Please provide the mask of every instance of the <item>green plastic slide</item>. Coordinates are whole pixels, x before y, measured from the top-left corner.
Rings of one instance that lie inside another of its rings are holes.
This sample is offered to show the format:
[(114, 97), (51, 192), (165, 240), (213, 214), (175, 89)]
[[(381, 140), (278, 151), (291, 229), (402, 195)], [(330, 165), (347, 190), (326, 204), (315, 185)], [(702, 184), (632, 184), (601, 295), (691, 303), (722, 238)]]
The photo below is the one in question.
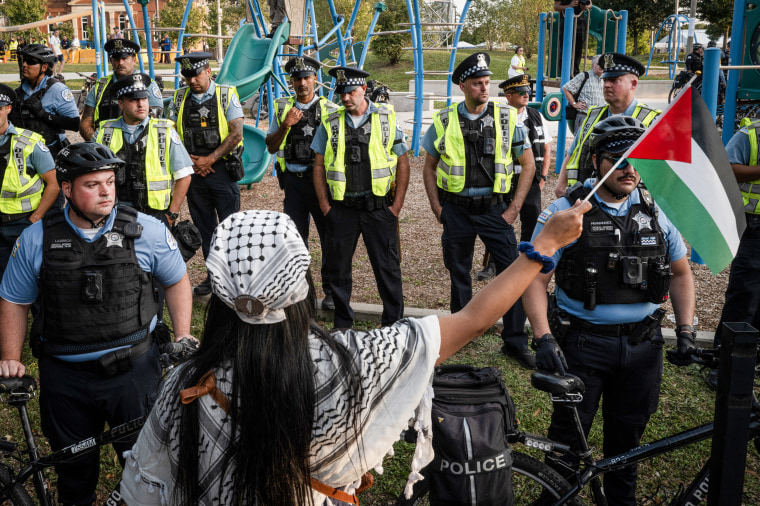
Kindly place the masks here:
[(242, 157), (245, 175), (238, 183), (240, 185), (250, 185), (261, 181), (270, 166), (272, 155), (268, 152), (265, 142), (266, 133), (252, 125), (244, 124), (243, 128), (244, 130), (243, 134), (244, 150)]

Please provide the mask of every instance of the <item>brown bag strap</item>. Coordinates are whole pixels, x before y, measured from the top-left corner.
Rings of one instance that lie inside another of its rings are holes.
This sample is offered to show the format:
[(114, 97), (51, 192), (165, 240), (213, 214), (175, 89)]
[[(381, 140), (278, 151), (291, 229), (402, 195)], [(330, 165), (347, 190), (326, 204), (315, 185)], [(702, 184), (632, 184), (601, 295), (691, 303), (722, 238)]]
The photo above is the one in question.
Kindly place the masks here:
[(210, 395), (215, 402), (229, 415), (230, 413), (230, 402), (228, 397), (216, 387), (216, 376), (213, 371), (209, 371), (200, 378), (197, 386), (185, 389), (180, 392), (180, 399), (183, 404), (188, 404), (205, 395)]
[(356, 495), (352, 495), (333, 487), (324, 484), (313, 478), (311, 478), (311, 488), (320, 493), (326, 496), (336, 500), (358, 506), (358, 498)]

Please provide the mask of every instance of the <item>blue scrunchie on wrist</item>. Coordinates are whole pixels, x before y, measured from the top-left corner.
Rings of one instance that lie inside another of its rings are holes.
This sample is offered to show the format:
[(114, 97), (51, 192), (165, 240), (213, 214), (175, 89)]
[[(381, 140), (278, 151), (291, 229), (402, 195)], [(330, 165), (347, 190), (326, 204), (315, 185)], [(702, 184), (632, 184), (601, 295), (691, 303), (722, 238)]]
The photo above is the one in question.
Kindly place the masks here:
[(534, 246), (529, 242), (521, 242), (518, 248), (518, 252), (525, 253), (528, 258), (535, 261), (541, 262), (543, 266), (540, 272), (545, 274), (551, 272), (555, 268), (556, 264), (554, 258), (542, 255), (534, 249)]

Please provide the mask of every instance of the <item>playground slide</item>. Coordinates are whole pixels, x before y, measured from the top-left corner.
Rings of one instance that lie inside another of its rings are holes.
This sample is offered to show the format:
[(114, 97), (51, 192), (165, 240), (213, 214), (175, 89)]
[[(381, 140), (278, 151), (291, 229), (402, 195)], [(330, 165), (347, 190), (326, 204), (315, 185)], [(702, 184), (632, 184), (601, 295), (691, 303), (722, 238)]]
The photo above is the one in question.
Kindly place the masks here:
[(237, 183), (240, 185), (249, 185), (260, 182), (263, 178), (269, 167), (272, 156), (267, 150), (265, 142), (265, 132), (251, 125), (244, 124), (244, 152), (242, 157), (245, 174), (242, 180)]
[(236, 33), (230, 45), (216, 80), (220, 84), (232, 85), (236, 86), (241, 102), (244, 102), (255, 94), (266, 80), (270, 77), (273, 70), (273, 63), (279, 48), (287, 39), (289, 35), (289, 22), (280, 25), (274, 34), (273, 38), (260, 38), (256, 36), (255, 27), (250, 23), (243, 25)]

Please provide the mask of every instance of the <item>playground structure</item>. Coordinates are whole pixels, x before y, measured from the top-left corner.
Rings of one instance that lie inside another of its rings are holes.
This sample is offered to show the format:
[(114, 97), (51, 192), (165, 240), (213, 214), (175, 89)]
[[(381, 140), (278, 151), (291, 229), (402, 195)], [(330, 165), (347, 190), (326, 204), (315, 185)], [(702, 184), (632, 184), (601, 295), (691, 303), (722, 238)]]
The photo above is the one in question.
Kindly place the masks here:
[[(668, 50), (667, 49), (668, 58), (660, 62), (668, 65), (669, 69), (669, 79), (674, 79), (677, 65), (685, 62), (679, 59), (681, 49), (682, 33), (685, 24), (688, 28), (689, 20), (685, 15), (676, 15), (674, 14), (667, 17), (661, 24), (654, 39), (655, 41), (659, 40), (660, 34), (665, 30), (668, 34), (667, 38)], [(652, 44), (648, 61), (646, 68), (646, 73), (648, 74), (655, 48), (655, 44)], [(698, 42), (695, 33), (695, 38), (694, 42)]]

